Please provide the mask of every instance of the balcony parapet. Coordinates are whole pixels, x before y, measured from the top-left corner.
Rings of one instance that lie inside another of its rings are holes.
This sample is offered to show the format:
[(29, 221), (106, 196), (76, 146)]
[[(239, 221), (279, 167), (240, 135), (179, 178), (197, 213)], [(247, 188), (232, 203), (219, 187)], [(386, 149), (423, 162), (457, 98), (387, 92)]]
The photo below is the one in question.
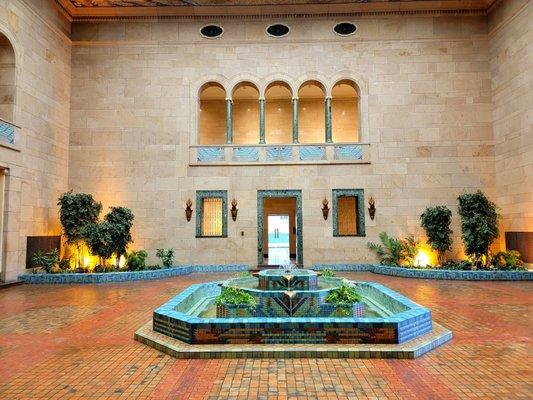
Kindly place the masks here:
[(328, 143), (306, 144), (264, 144), (242, 145), (229, 144), (219, 145), (193, 145), (189, 147), (189, 166), (248, 165), (298, 165), (321, 164), (370, 164), (370, 143), (353, 143)]

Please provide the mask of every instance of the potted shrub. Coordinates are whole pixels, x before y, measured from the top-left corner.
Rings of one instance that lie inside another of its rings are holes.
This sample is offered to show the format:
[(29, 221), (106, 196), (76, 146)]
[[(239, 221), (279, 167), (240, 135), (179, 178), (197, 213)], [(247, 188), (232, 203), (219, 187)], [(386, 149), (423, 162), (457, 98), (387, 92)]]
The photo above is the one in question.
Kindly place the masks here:
[(331, 290), (325, 299), (326, 303), (321, 304), (321, 313), (326, 316), (343, 316), (362, 317), (364, 314), (364, 305), (361, 301), (361, 297), (354, 287), (346, 282), (344, 282), (337, 288)]
[(227, 287), (222, 289), (221, 293), (217, 298), (215, 302), (217, 310), (216, 311), (217, 318), (226, 318), (249, 317), (253, 316), (258, 301), (250, 294), (241, 289), (234, 287)]

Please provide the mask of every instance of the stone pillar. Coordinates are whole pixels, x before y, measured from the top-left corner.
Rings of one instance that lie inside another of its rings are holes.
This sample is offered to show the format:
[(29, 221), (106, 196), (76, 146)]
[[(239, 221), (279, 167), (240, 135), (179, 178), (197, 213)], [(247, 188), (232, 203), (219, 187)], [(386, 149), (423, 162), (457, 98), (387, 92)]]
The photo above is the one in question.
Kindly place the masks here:
[(326, 96), (325, 101), (325, 139), (326, 143), (332, 143), (332, 131), (331, 110), (331, 96)]
[(298, 97), (293, 97), (292, 100), (292, 105), (293, 125), (292, 135), (293, 137), (293, 143), (298, 143)]
[(233, 120), (232, 99), (230, 98), (226, 98), (226, 143), (228, 144), (232, 144), (233, 142)]
[(259, 143), (261, 144), (265, 144), (265, 98), (259, 98), (259, 114), (260, 118), (259, 125), (259, 130), (260, 136)]

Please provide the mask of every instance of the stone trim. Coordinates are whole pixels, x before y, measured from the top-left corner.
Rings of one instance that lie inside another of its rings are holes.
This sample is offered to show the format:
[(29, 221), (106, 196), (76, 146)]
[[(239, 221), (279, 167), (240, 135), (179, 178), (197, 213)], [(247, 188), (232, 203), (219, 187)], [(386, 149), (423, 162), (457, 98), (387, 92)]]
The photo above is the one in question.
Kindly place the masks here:
[(86, 284), (109, 283), (152, 280), (168, 278), (178, 276), (187, 275), (193, 273), (248, 271), (250, 266), (242, 264), (227, 264), (225, 265), (184, 265), (155, 270), (115, 272), (107, 273), (76, 273), (54, 274), (24, 274), (19, 276), (20, 281), (30, 284)]
[(347, 264), (314, 264), (311, 269), (318, 270), (329, 269), (336, 271), (369, 272), (377, 274), (418, 279), (454, 280), (477, 281), (529, 281), (533, 280), (533, 271), (471, 271), (451, 270), (406, 268), (374, 264)]

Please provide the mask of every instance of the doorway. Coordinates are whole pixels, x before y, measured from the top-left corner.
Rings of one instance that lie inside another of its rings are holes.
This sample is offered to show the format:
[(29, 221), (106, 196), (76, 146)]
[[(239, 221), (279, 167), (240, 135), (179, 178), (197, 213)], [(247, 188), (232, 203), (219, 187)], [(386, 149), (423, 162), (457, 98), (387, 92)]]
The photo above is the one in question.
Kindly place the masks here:
[(303, 264), (302, 235), (301, 190), (259, 190), (258, 195), (258, 264), (262, 265), (280, 265), (289, 262)]

